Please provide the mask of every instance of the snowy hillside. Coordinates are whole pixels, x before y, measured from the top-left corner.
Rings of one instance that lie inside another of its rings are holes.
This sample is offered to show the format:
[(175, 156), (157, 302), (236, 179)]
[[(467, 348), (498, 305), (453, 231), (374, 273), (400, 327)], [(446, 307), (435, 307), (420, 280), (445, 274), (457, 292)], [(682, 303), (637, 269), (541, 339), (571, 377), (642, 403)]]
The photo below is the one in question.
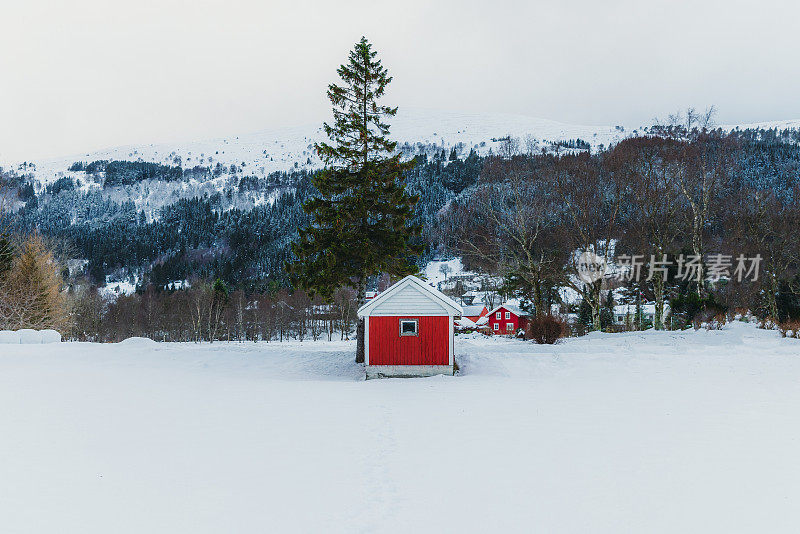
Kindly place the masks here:
[(800, 342), (738, 322), (721, 331), (596, 334), (547, 347), (508, 339), (456, 338), (462, 376), (363, 381), (363, 368), (352, 362), (353, 342), (241, 344), (160, 344), (142, 339), (110, 344), (7, 345), (0, 352), (0, 444), (0, 514), (3, 533), (98, 533), (429, 532), (666, 533), (685, 532), (796, 532), (800, 519), (800, 476), (798, 412), (800, 408)]
[[(320, 163), (313, 150), (314, 143), (326, 139), (320, 123), (302, 126), (267, 130), (245, 135), (196, 142), (126, 146), (38, 162), (34, 173), (39, 180), (50, 182), (65, 174), (71, 164), (77, 161), (91, 162), (97, 160), (138, 160), (190, 168), (197, 166), (213, 167), (217, 164), (243, 166), (243, 173), (261, 176), (274, 171), (283, 171), (295, 168), (318, 168)], [(541, 150), (553, 142), (580, 139), (594, 147), (607, 146), (626, 135), (622, 127), (582, 126), (512, 114), (476, 114), (410, 109), (401, 109), (392, 121), (392, 137), (399, 142), (399, 147), (412, 155), (434, 147), (443, 148), (448, 151), (454, 147), (465, 157), (473, 147), (481, 156), (492, 150), (497, 153), (504, 137), (514, 138), (517, 151)]]

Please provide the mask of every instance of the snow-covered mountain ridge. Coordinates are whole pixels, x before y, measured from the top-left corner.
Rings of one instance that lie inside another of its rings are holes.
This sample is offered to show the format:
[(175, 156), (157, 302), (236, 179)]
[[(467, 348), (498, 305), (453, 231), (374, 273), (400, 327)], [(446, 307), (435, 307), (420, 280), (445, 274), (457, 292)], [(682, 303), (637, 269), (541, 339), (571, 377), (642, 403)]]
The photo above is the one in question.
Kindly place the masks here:
[[(598, 126), (576, 125), (521, 115), (493, 113), (463, 113), (408, 108), (400, 110), (392, 122), (391, 137), (399, 142), (398, 147), (409, 156), (441, 149), (448, 151), (454, 148), (464, 158), (473, 148), (481, 155), (504, 150), (519, 152), (540, 151), (560, 142), (580, 139), (595, 150), (610, 146), (629, 136), (646, 131), (644, 127), (631, 129), (621, 126)], [(320, 167), (321, 163), (314, 153), (314, 144), (326, 138), (319, 123), (293, 127), (270, 129), (244, 135), (183, 143), (168, 143), (121, 146), (93, 152), (33, 162), (33, 166), (26, 168), (42, 183), (49, 183), (63, 176), (69, 176), (68, 168), (76, 161), (116, 160), (141, 161), (181, 166), (186, 169), (198, 166), (208, 167), (237, 165), (245, 175), (263, 176), (276, 171)], [(800, 129), (800, 119), (793, 120), (722, 126), (726, 130), (750, 128)], [(4, 162), (7, 166), (16, 167), (18, 163)]]
[[(326, 139), (320, 123), (293, 127), (270, 129), (244, 135), (184, 143), (170, 143), (122, 146), (93, 152), (34, 162), (33, 173), (39, 181), (47, 183), (67, 174), (71, 164), (77, 161), (113, 160), (144, 161), (191, 168), (197, 166), (214, 167), (218, 163), (226, 166), (235, 165), (242, 168), (242, 173), (261, 176), (274, 172), (302, 168), (317, 168), (322, 165), (312, 149), (315, 143)], [(625, 131), (620, 127), (585, 126), (567, 124), (519, 115), (502, 114), (459, 113), (413, 109), (401, 109), (392, 121), (391, 137), (399, 142), (399, 148), (410, 154), (415, 154), (437, 147), (448, 151), (455, 147), (465, 157), (473, 147), (479, 154), (486, 154), (491, 150), (498, 151), (505, 137), (514, 138), (518, 152), (546, 146), (554, 142), (581, 139), (595, 148), (608, 145), (624, 137)]]

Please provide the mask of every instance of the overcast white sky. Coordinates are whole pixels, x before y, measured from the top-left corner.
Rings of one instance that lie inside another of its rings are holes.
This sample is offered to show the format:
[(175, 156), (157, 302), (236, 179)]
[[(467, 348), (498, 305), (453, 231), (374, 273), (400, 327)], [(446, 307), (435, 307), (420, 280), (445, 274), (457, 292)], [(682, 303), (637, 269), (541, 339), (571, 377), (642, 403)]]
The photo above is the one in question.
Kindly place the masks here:
[(428, 2), (405, 0), (388, 3), (373, 1), (155, 1), (73, 0), (67, 2), (19, 1), (0, 2), (0, 160), (68, 155), (121, 144), (202, 139), (324, 120), (329, 112), (324, 90), (353, 44), (363, 33), (372, 41), (395, 79), (386, 100), (388, 104), (469, 112), (508, 112), (584, 124), (643, 124), (687, 106), (717, 105), (719, 123), (800, 118), (800, 45), (800, 5), (790, 1), (670, 1), (624, 0), (476, 1)]

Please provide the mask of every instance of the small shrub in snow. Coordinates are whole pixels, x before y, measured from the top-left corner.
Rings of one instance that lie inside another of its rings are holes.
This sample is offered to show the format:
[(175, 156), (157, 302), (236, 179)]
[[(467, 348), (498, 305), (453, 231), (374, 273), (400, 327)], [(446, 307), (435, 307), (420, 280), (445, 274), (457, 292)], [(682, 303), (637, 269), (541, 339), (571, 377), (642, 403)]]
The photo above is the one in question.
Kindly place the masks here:
[(759, 328), (769, 330), (774, 330), (779, 329), (779, 325), (772, 317), (767, 317), (760, 320), (759, 324)]
[(779, 327), (782, 337), (795, 338), (800, 339), (800, 320), (792, 320), (781, 323)]
[(728, 322), (739, 321), (745, 322), (749, 322), (751, 316), (750, 311), (746, 308), (741, 307), (737, 307), (732, 310), (728, 312)]
[(526, 337), (533, 340), (539, 344), (554, 344), (561, 338), (565, 336), (568, 331), (566, 323), (560, 318), (549, 315), (531, 317), (527, 328)]
[(705, 323), (706, 330), (720, 330), (724, 327), (727, 322), (726, 314), (718, 314), (713, 318)]
[(721, 330), (727, 322), (726, 314), (712, 308), (705, 308), (696, 314), (692, 322), (695, 330), (699, 330), (701, 328), (708, 330)]

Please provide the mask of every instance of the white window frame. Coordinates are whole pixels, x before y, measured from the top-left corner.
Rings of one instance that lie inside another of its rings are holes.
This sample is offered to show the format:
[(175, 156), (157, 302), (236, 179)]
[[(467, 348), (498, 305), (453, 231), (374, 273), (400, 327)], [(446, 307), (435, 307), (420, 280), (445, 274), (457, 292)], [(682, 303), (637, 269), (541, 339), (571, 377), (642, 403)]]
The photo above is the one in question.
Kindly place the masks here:
[(513, 331), (513, 323), (509, 322), (507, 323), (506, 324), (506, 332)]
[(506, 320), (510, 319), (510, 313), (511, 312), (507, 311), (505, 313), (505, 318)]
[(493, 330), (498, 330), (499, 332), (499, 323), (494, 323), (493, 326)]
[[(406, 318), (401, 318), (399, 321), (399, 334), (401, 337), (418, 336), (419, 334), (419, 323), (418, 319)], [(404, 332), (403, 325), (405, 323), (414, 323), (414, 333), (408, 332)]]
[(496, 319), (499, 320), (501, 319), (501, 312), (499, 311), (497, 312), (496, 313)]

